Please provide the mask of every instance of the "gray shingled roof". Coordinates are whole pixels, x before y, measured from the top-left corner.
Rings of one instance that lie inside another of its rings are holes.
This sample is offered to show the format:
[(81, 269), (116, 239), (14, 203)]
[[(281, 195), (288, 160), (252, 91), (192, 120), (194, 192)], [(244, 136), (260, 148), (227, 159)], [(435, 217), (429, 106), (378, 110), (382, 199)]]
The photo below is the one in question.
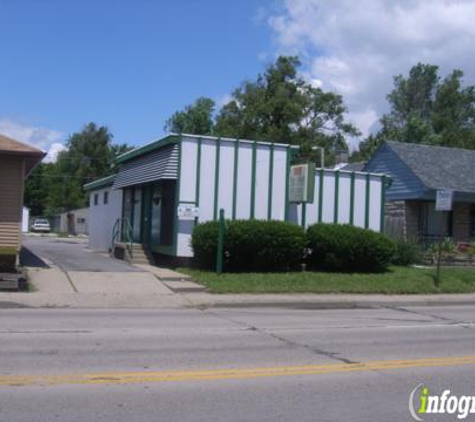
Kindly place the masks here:
[(387, 144), (406, 164), (428, 189), (448, 189), (460, 192), (467, 192), (471, 193), (475, 192), (475, 150), (468, 150), (455, 148), (439, 147), (422, 144), (417, 144), (394, 142), (387, 142)]

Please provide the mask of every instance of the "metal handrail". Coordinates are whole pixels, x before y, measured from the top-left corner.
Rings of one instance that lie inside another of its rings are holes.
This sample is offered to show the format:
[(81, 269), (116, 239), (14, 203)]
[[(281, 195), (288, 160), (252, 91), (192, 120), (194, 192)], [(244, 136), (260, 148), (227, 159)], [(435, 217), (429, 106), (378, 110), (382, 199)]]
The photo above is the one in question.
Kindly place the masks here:
[(125, 243), (126, 251), (131, 260), (133, 257), (133, 231), (132, 226), (128, 218), (121, 217), (123, 218), (118, 218), (114, 224), (112, 231), (111, 250), (113, 251), (116, 244), (120, 242)]

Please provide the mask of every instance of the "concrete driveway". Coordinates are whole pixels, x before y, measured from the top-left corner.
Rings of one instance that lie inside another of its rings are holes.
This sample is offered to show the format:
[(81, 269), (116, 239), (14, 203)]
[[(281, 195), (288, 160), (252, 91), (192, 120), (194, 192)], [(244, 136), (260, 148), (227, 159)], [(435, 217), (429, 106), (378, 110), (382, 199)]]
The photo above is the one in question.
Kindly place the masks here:
[[(182, 305), (184, 301), (179, 298), (160, 280), (153, 273), (146, 270), (112, 258), (105, 254), (92, 252), (87, 249), (87, 239), (81, 239), (38, 237), (25, 237), (23, 241), (24, 250), (22, 254), (23, 264), (27, 268), (30, 281), (37, 290), (32, 294), (25, 294), (25, 303), (30, 306), (105, 307), (173, 307)], [(51, 264), (46, 266), (44, 260)]]
[[(44, 258), (52, 262), (61, 269), (67, 272), (71, 271), (88, 272), (143, 272), (143, 270), (128, 264), (128, 263), (111, 258), (105, 254), (93, 253), (87, 249), (87, 239), (69, 238), (31, 237), (25, 237), (23, 241), (23, 246), (33, 254), (40, 258)], [(24, 265), (29, 266), (28, 261)]]

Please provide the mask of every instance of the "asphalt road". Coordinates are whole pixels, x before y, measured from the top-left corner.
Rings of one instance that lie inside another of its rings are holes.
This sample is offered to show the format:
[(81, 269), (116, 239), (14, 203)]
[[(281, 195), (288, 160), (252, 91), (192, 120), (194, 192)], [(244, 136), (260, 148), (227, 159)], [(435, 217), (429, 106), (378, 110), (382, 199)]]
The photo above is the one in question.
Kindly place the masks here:
[[(459, 306), (388, 309), (322, 310), (287, 310), (267, 308), (196, 310), (122, 310), (10, 309), (0, 310), (0, 420), (9, 422), (40, 421), (241, 421), (410, 421), (408, 403), (411, 390), (423, 382), (433, 393), (448, 389), (457, 394), (474, 395), (475, 363), (475, 308)], [(458, 420), (455, 415), (425, 415), (425, 420)]]
[(35, 257), (45, 258), (61, 268), (64, 271), (108, 272), (136, 272), (141, 270), (128, 264), (128, 263), (111, 258), (103, 254), (93, 253), (87, 249), (87, 239), (36, 237), (26, 237), (23, 241), (23, 247), (32, 253), (33, 255), (27, 253), (26, 255), (29, 262), (24, 264), (28, 266), (36, 266), (41, 264)]

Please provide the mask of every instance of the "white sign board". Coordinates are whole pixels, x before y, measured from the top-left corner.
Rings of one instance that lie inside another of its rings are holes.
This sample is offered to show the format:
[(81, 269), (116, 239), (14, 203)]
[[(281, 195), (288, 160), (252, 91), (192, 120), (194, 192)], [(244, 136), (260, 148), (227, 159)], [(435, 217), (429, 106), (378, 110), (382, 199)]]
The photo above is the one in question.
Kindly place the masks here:
[(193, 220), (198, 217), (199, 217), (199, 208), (192, 205), (180, 205), (179, 204), (177, 213), (180, 220)]
[(294, 203), (302, 203), (313, 202), (315, 174), (315, 165), (311, 163), (304, 164), (299, 164), (290, 166), (289, 187), (289, 202)]
[(436, 211), (451, 211), (452, 209), (453, 197), (453, 191), (451, 190), (438, 190), (436, 194), (436, 208), (435, 206)]

